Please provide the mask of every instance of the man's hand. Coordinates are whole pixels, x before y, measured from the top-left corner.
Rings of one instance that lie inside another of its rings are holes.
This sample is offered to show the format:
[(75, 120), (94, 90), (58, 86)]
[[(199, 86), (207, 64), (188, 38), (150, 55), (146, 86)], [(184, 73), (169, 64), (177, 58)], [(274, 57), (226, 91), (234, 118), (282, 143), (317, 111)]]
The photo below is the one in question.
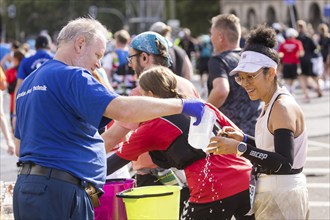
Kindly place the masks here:
[(14, 155), (15, 145), (13, 141), (14, 140), (10, 140), (9, 142), (8, 140), (8, 144), (7, 153), (10, 155)]
[(182, 113), (187, 115), (192, 116), (196, 118), (196, 120), (193, 125), (197, 125), (199, 124), (204, 113), (204, 108), (205, 104), (204, 101), (197, 99), (184, 99), (183, 102), (183, 106)]

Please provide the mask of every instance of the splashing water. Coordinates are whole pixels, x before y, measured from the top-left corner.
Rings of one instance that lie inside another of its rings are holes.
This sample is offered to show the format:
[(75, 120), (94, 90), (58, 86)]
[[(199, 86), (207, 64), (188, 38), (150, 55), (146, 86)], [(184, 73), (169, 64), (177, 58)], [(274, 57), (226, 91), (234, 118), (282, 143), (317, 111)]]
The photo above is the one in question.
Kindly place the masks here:
[[(212, 200), (214, 201), (220, 198), (219, 197), (219, 196), (217, 191), (216, 191), (214, 186), (216, 182), (216, 180), (214, 177), (213, 173), (211, 173), (210, 167), (212, 163), (211, 162), (210, 157), (211, 159), (211, 155), (207, 155), (206, 160), (206, 162), (204, 168), (199, 174), (198, 182), (202, 182), (202, 187), (200, 187), (199, 192), (198, 199), (200, 199), (200, 194), (201, 194), (203, 190), (210, 190), (209, 188), (205, 189), (204, 188), (210, 184), (205, 184), (207, 183), (211, 183), (211, 192), (213, 192)], [(197, 201), (198, 203), (198, 200)]]

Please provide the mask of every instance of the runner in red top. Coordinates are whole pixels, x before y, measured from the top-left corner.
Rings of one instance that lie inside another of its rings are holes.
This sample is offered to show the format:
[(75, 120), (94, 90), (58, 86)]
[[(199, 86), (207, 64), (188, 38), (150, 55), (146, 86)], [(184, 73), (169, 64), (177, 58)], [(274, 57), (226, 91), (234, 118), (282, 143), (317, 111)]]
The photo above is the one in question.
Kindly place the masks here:
[(284, 81), (285, 81), (285, 85), (292, 94), (293, 90), (293, 83), (296, 78), (297, 80), (298, 74), (298, 66), (300, 63), (299, 57), (303, 56), (304, 54), (304, 50), (301, 41), (297, 40), (296, 37), (298, 36), (298, 32), (294, 29), (290, 28), (286, 30), (286, 35), (287, 39), (279, 46), (278, 52), (282, 62), (283, 66), (282, 72)]
[[(249, 219), (250, 217), (244, 215), (250, 210), (249, 191), (249, 179), (251, 168), (251, 164), (245, 159), (237, 156), (233, 154), (229, 155), (208, 155), (202, 150), (191, 147), (188, 143), (188, 138), (190, 118), (182, 114), (163, 117), (148, 121), (140, 124), (139, 128), (134, 131), (130, 137), (115, 154), (108, 158), (107, 163), (107, 172), (109, 174), (133, 160), (137, 160), (140, 154), (148, 151), (154, 163), (163, 168), (168, 168), (173, 167), (184, 170), (190, 192), (190, 197), (183, 211), (182, 218), (201, 219), (231, 219), (232, 215), (237, 219)], [(169, 69), (159, 66), (148, 70), (142, 73), (139, 82), (144, 95), (149, 96), (165, 98), (176, 97), (183, 97), (176, 90), (176, 81)], [(231, 126), (236, 127), (232, 122), (217, 109), (210, 105), (207, 105), (214, 110), (217, 116), (217, 125), (213, 130), (218, 130), (223, 126)]]
[[(6, 75), (6, 80), (8, 84), (8, 92), (10, 95), (10, 121), (12, 122), (13, 115), (14, 111), (14, 103), (15, 89), (17, 81), (17, 72), (21, 61), (24, 57), (24, 53), (19, 50), (16, 50), (13, 54), (13, 67), (9, 69), (7, 69), (5, 73)], [(12, 130), (14, 130), (13, 126), (12, 125)]]

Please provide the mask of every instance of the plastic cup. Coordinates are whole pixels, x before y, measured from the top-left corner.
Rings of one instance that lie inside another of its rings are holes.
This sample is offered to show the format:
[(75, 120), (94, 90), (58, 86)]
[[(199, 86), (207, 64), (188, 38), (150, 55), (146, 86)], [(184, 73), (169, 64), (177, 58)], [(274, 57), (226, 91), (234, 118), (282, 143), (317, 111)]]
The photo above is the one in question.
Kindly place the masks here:
[(207, 147), (209, 143), (212, 136), (214, 136), (212, 132), (214, 125), (216, 121), (216, 116), (213, 110), (206, 106), (205, 107), (205, 111), (201, 120), (200, 124), (196, 126), (192, 124), (196, 121), (196, 117), (191, 117), (189, 131), (188, 139), (188, 143), (193, 147), (197, 149), (203, 149)]

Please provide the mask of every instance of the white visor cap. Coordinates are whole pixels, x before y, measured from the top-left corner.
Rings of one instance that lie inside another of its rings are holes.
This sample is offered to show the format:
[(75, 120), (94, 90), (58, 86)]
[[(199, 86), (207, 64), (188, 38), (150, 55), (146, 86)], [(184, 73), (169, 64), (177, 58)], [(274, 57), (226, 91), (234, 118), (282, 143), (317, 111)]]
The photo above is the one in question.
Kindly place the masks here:
[(231, 71), (229, 75), (231, 76), (236, 74), (239, 72), (254, 73), (258, 71), (260, 69), (264, 67), (273, 68), (276, 70), (277, 66), (277, 63), (267, 56), (263, 54), (257, 52), (251, 51), (244, 51), (241, 55), (239, 62), (237, 67)]

